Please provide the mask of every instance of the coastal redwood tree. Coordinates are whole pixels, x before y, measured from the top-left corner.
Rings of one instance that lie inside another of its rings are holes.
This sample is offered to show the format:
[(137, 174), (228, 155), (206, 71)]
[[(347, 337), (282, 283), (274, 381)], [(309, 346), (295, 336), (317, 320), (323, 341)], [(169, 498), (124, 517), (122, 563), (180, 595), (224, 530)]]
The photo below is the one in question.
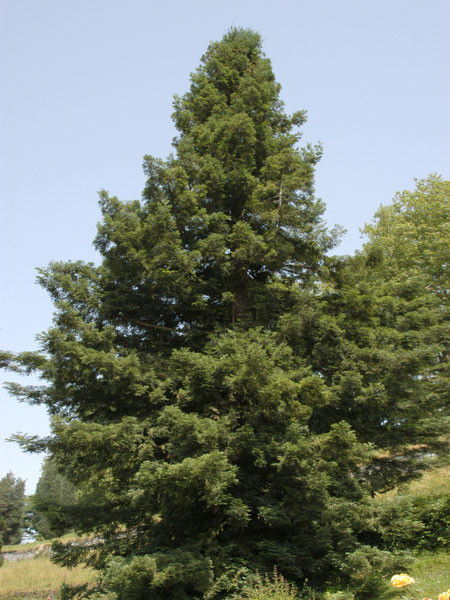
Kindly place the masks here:
[[(40, 337), (43, 352), (4, 357), (7, 363), (42, 373), (43, 387), (10, 386), (19, 398), (46, 405), (52, 417), (52, 434), (48, 439), (21, 438), (22, 445), (30, 451), (49, 451), (55, 464), (77, 488), (78, 500), (72, 511), (73, 526), (80, 532), (96, 532), (101, 540), (95, 547), (59, 547), (59, 560), (68, 565), (85, 560), (103, 570), (102, 587), (97, 597), (111, 600), (223, 598), (250, 572), (272, 572), (274, 564), (289, 581), (323, 587), (329, 582), (344, 584), (368, 581), (374, 569), (391, 558), (370, 545), (370, 493), (394, 483), (387, 469), (378, 468), (379, 452), (398, 447), (414, 429), (414, 402), (407, 385), (417, 382), (432, 353), (406, 365), (402, 387), (395, 387), (395, 339), (384, 357), (378, 347), (405, 324), (399, 316), (411, 313), (407, 298), (382, 304), (366, 258), (354, 264), (326, 258), (339, 232), (329, 232), (322, 222), (323, 204), (314, 198), (314, 170), (321, 148), (297, 147), (305, 113), (285, 114), (269, 60), (263, 55), (258, 34), (234, 28), (219, 42), (210, 45), (192, 79), (189, 91), (175, 101), (173, 118), (178, 131), (173, 154), (165, 161), (147, 156), (144, 163), (147, 180), (141, 201), (123, 202), (105, 192), (100, 197), (102, 217), (95, 243), (102, 259), (98, 266), (81, 262), (55, 263), (40, 271), (40, 281), (53, 298), (56, 310), (53, 326)], [(399, 407), (395, 394), (401, 388), (405, 402)], [(380, 338), (372, 328), (385, 327)]]

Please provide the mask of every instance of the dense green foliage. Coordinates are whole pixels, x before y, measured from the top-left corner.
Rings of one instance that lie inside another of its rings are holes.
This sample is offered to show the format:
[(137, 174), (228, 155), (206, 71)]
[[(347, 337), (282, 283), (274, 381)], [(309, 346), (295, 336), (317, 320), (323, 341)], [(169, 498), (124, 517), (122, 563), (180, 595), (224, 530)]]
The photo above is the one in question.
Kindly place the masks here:
[(35, 493), (30, 499), (31, 526), (33, 530), (40, 538), (49, 539), (62, 535), (70, 530), (71, 514), (71, 509), (76, 500), (76, 491), (74, 487), (59, 471), (56, 464), (51, 459), (47, 459), (44, 463), (41, 475), (37, 484)]
[(299, 596), (297, 590), (291, 585), (281, 576), (280, 576), (275, 568), (272, 578), (267, 575), (263, 577), (257, 573), (254, 577), (254, 581), (246, 584), (242, 590), (233, 596), (232, 600), (298, 600)]
[(448, 525), (450, 521), (450, 493), (443, 495), (435, 495), (422, 497), (413, 495), (401, 494), (385, 502), (378, 507), (378, 525), (382, 544), (387, 548), (392, 550), (407, 549), (413, 549), (434, 550), (448, 547), (450, 543), (450, 534)]
[(53, 417), (50, 439), (21, 439), (28, 450), (49, 450), (56, 465), (77, 488), (78, 499), (72, 511), (73, 525), (81, 532), (96, 531), (102, 539), (95, 548), (59, 548), (59, 559), (67, 565), (85, 559), (103, 570), (101, 598), (119, 600), (219, 598), (232, 594), (237, 572), (271, 572), (276, 564), (280, 574), (297, 585), (352, 585), (369, 596), (380, 570), (393, 568), (393, 556), (375, 546), (371, 495), (413, 475), (423, 445), (436, 444), (443, 405), (435, 375), (444, 345), (444, 317), (439, 296), (424, 288), (421, 274), (388, 277), (377, 251), (370, 248), (354, 258), (327, 259), (338, 232), (328, 232), (321, 219), (324, 206), (314, 198), (313, 173), (321, 149), (296, 147), (305, 114), (285, 115), (269, 60), (262, 53), (258, 34), (232, 29), (221, 42), (211, 44), (185, 95), (175, 100), (176, 154), (166, 161), (145, 157), (147, 181), (142, 200), (124, 203), (104, 192), (101, 196), (102, 219), (95, 244), (103, 259), (99, 266), (82, 263), (53, 263), (39, 277), (57, 307), (53, 327), (41, 336), (42, 353), (17, 355), (14, 365), (41, 372), (46, 387), (11, 387), (16, 396), (46, 405)]
[(430, 295), (435, 297), (440, 316), (430, 324), (440, 342), (439, 351), (435, 353), (435, 368), (427, 374), (436, 400), (441, 403), (440, 424), (444, 432), (446, 423), (448, 428), (448, 413), (450, 394), (450, 334), (448, 325), (450, 314), (449, 294), (450, 288), (450, 182), (436, 175), (431, 175), (426, 179), (417, 181), (415, 190), (398, 193), (390, 205), (381, 206), (375, 215), (373, 222), (365, 227), (364, 232), (368, 238), (365, 249), (368, 254), (377, 258), (379, 275), (386, 281), (401, 282), (405, 285), (414, 285), (422, 296)]
[(428, 551), (437, 552), (441, 549), (448, 549), (450, 542), (450, 533), (448, 525), (450, 521), (450, 495), (448, 486), (450, 467), (446, 466), (441, 466), (428, 471), (424, 477), (411, 482), (385, 494), (377, 494), (373, 501), (376, 515), (378, 541), (377, 544), (393, 551), (403, 550)]
[(25, 481), (17, 478), (10, 472), (0, 480), (0, 540), (5, 544), (19, 544), (22, 538), (22, 531), (24, 516), (24, 501)]
[(384, 268), (389, 270), (390, 274), (397, 272), (421, 273), (425, 275), (428, 289), (440, 295), (442, 301), (448, 303), (449, 296), (450, 264), (450, 251), (449, 247), (450, 231), (450, 182), (436, 175), (431, 175), (426, 179), (417, 181), (415, 190), (398, 193), (392, 203), (379, 208), (375, 215), (373, 222), (364, 228), (364, 232), (369, 239), (370, 244), (379, 248), (387, 259)]

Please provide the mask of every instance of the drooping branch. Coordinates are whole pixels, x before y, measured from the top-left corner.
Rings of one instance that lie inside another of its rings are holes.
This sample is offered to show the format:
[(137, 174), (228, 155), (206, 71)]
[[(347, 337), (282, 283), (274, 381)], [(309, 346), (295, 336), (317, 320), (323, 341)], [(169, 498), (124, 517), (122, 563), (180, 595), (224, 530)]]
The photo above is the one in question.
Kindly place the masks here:
[(178, 332), (177, 328), (173, 328), (165, 326), (148, 323), (142, 321), (138, 319), (129, 319), (131, 323), (141, 326), (141, 327), (155, 329), (163, 331), (172, 332)]

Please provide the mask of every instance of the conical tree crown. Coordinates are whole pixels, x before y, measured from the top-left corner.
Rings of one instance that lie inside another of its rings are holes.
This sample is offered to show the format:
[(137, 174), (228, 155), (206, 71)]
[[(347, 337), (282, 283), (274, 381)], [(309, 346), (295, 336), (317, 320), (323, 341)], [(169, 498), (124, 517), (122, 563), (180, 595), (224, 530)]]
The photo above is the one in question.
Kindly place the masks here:
[[(300, 134), (293, 131), (306, 120), (303, 111), (288, 117), (279, 98), (280, 87), (275, 81), (270, 61), (262, 54), (260, 37), (252, 31), (233, 29), (220, 42), (211, 44), (192, 80), (190, 91), (175, 100), (174, 121), (180, 135), (173, 141), (177, 153), (164, 162), (147, 155), (144, 165), (148, 178), (142, 202), (125, 206), (104, 194), (101, 202), (105, 218), (97, 239), (97, 246), (105, 257), (109, 273), (113, 272), (128, 296), (130, 306), (144, 306), (150, 297), (159, 317), (153, 326), (176, 330), (183, 338), (192, 330), (214, 331), (217, 326), (227, 326), (241, 319), (262, 324), (267, 320), (266, 285), (308, 280), (317, 273), (326, 250), (333, 245), (334, 239), (324, 228), (321, 219), (323, 204), (313, 199), (313, 171), (320, 154), (319, 148), (296, 149)], [(142, 319), (133, 313), (134, 321)]]
[[(147, 181), (142, 200), (126, 203), (102, 193), (103, 219), (95, 242), (103, 258), (99, 266), (76, 263), (55, 263), (41, 273), (41, 281), (53, 297), (57, 308), (54, 326), (41, 337), (43, 354), (25, 353), (15, 358), (25, 371), (39, 370), (48, 387), (12, 388), (18, 397), (46, 405), (54, 417), (49, 440), (21, 439), (28, 449), (46, 449), (77, 490), (77, 503), (69, 508), (74, 527), (83, 532), (98, 532), (96, 548), (60, 548), (59, 561), (69, 566), (84, 558), (102, 570), (104, 596), (116, 600), (195, 600), (200, 597), (222, 600), (235, 588), (243, 571), (271, 572), (275, 563), (292, 582), (346, 587), (363, 563), (368, 580), (390, 557), (368, 545), (375, 538), (369, 495), (377, 478), (378, 490), (392, 484), (382, 456), (374, 457), (373, 441), (405, 475), (405, 461), (397, 461), (391, 451), (416, 437), (419, 410), (437, 414), (431, 392), (426, 403), (421, 397), (428, 369), (440, 347), (430, 326), (436, 322), (436, 306), (425, 304), (414, 286), (395, 286), (374, 276), (365, 257), (329, 261), (329, 281), (311, 294), (326, 253), (334, 241), (321, 222), (323, 207), (313, 196), (313, 171), (320, 152), (311, 148), (298, 149), (296, 128), (304, 121), (304, 113), (287, 116), (279, 99), (279, 88), (255, 32), (233, 29), (220, 42), (211, 44), (185, 95), (175, 101), (176, 152), (166, 161), (145, 157)], [(419, 344), (424, 327), (431, 331), (425, 343)]]

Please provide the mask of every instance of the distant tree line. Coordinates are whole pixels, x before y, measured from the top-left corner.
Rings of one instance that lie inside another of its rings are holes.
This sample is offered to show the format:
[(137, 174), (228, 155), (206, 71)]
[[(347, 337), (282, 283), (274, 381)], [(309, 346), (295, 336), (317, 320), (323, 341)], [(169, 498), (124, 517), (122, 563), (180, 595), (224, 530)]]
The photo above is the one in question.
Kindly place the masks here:
[(25, 504), (25, 481), (16, 477), (10, 472), (0, 480), (0, 543), (9, 545), (14, 544), (18, 544), (21, 542), (24, 524)]
[(37, 484), (35, 494), (25, 497), (25, 481), (15, 476), (10, 472), (0, 480), (0, 544), (9, 545), (20, 544), (25, 532), (41, 539), (50, 539), (62, 535), (71, 529), (69, 522), (72, 518), (71, 507), (75, 503), (76, 494), (74, 486), (59, 472), (54, 462), (49, 458), (44, 461), (41, 475)]

